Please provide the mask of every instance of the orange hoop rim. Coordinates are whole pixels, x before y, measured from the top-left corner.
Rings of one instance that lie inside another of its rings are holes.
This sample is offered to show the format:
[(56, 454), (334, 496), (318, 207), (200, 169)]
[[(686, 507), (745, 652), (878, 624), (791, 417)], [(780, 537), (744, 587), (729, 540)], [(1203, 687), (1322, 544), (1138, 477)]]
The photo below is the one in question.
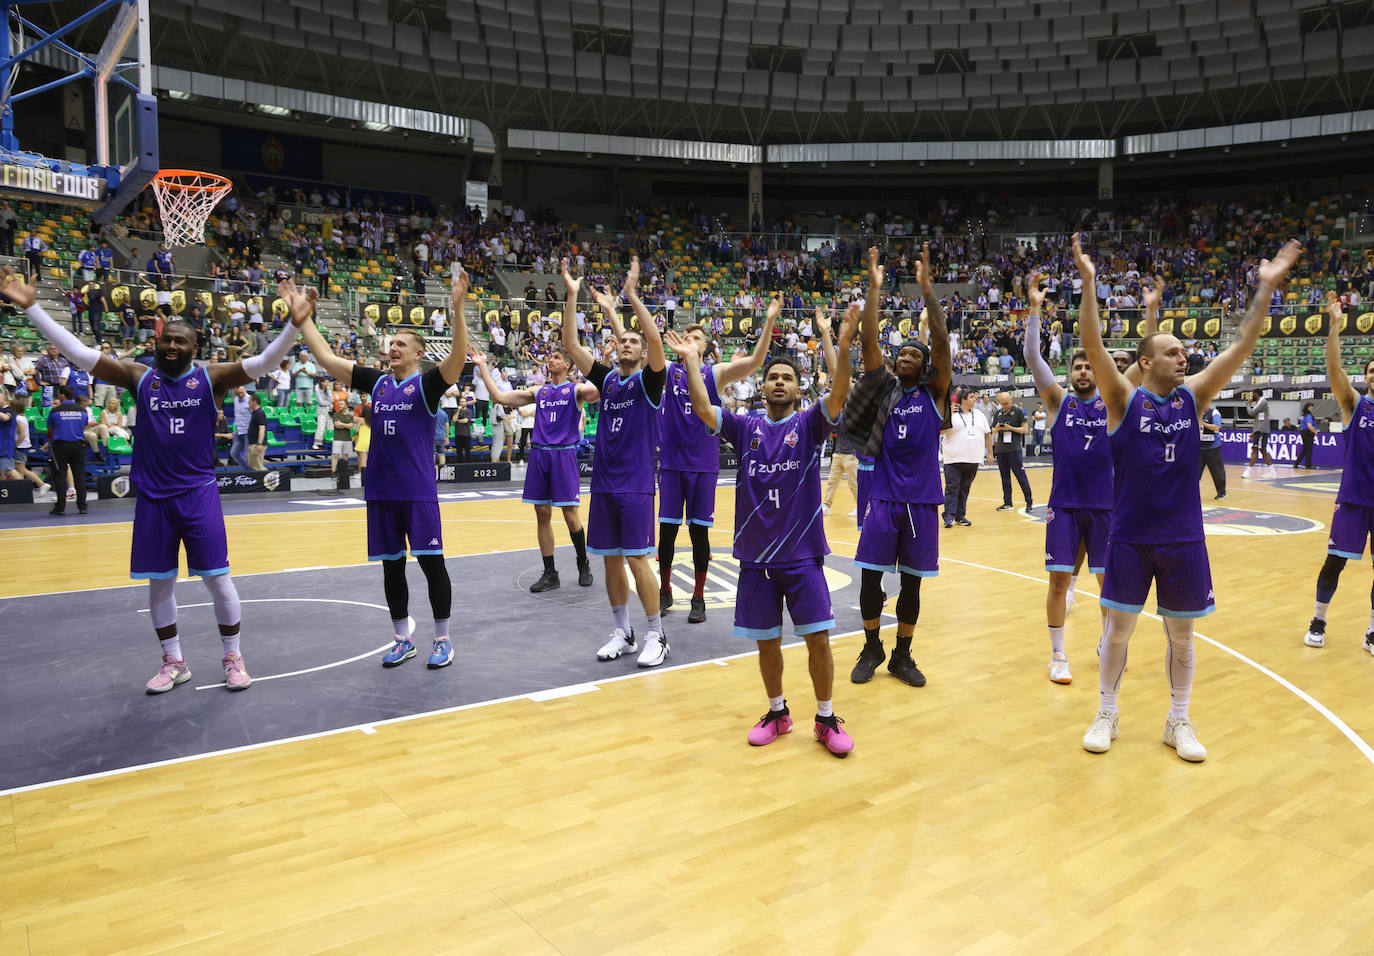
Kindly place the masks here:
[[(206, 192), (227, 188), (232, 188), (233, 184), (228, 178), (214, 173), (184, 169), (161, 169), (153, 178), (152, 183), (181, 190), (200, 192)], [(175, 181), (180, 178), (197, 178), (211, 180), (207, 183), (188, 183)]]

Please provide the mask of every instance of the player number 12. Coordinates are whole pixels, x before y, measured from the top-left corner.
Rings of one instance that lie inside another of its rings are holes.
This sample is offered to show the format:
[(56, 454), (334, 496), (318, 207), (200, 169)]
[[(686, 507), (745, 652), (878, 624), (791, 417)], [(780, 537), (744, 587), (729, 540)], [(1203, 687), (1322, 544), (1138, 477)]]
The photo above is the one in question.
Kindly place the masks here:
[(178, 417), (170, 418), (169, 425), (169, 433), (179, 435), (184, 434), (184, 418)]

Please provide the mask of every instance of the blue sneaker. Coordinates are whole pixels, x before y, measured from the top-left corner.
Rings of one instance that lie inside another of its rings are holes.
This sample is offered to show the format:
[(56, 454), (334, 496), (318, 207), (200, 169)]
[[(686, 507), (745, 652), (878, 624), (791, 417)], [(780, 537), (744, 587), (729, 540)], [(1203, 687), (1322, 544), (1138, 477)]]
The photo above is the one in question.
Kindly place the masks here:
[(445, 667), (452, 663), (454, 655), (452, 646), (448, 638), (435, 640), (432, 652), (428, 661), (428, 668), (435, 669)]
[(384, 667), (394, 667), (415, 656), (416, 652), (414, 643), (410, 640), (397, 640), (390, 651), (383, 658), (382, 663)]

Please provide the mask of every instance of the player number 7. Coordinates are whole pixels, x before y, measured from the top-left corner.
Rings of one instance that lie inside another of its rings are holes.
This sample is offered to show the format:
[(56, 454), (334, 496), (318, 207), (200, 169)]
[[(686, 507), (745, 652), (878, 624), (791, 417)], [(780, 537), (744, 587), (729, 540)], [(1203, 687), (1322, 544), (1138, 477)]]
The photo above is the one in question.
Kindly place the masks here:
[(1085, 450), (1089, 450), (1093, 437), (1092, 435), (1086, 435), (1085, 438)]

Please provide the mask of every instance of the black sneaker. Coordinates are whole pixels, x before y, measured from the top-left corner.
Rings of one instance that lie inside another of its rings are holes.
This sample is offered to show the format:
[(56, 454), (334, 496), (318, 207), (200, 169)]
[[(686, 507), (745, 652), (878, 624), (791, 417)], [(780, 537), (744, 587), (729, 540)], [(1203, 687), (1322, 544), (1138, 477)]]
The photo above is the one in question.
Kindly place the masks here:
[(995, 509), (1000, 512), (1003, 511), (1014, 510), (1014, 506), (1010, 503), (1006, 503)]
[(1370, 631), (1366, 635), (1363, 646), (1365, 650), (1374, 655), (1374, 631)]
[(919, 669), (909, 654), (898, 657), (895, 651), (888, 663), (888, 672), (910, 686), (917, 687), (925, 686), (926, 677)]
[(1024, 513), (1028, 515), (1033, 514), (1033, 502), (1027, 501)]
[(47, 513), (54, 516), (64, 516), (66, 511), (55, 507)]
[(1310, 621), (1308, 631), (1304, 637), (1304, 643), (1312, 647), (1323, 647), (1326, 622), (1315, 617)]
[(540, 593), (551, 590), (561, 588), (558, 572), (554, 571), (544, 570), (539, 578), (530, 588), (531, 593)]
[(971, 521), (965, 518), (960, 518), (955, 521), (958, 525), (967, 527), (972, 525)]
[(946, 517), (943, 522), (944, 527), (947, 529), (952, 527), (954, 523), (953, 519)]
[(594, 581), (589, 561), (578, 565), (578, 584), (582, 587), (591, 587)]
[(880, 641), (876, 646), (866, 643), (857, 660), (851, 673), (851, 682), (858, 684), (869, 682), (873, 677), (878, 665), (882, 663), (886, 656)]
[(693, 597), (691, 600), (691, 606), (688, 619), (688, 623), (700, 623), (706, 621), (706, 613), (704, 597)]
[(673, 596), (671, 587), (660, 589), (660, 613), (665, 612), (673, 606)]

